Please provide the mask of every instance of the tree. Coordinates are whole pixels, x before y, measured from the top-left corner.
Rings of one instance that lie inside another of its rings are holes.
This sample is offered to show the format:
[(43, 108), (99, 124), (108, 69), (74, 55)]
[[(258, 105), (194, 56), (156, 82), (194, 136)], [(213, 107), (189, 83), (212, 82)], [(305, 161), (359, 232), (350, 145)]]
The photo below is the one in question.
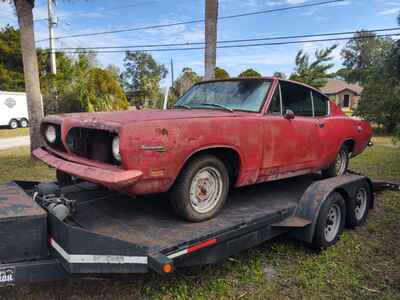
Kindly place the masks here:
[(345, 47), (342, 51), (341, 54), (344, 60), (343, 64), (346, 69), (346, 74), (345, 78), (348, 82), (365, 84), (371, 74), (371, 70), (378, 64), (382, 63), (382, 57), (386, 56), (386, 52), (392, 47), (390, 40), (379, 37), (375, 34), (368, 31), (358, 31), (351, 40), (348, 41)]
[(216, 67), (214, 71), (214, 78), (217, 79), (229, 79), (230, 77), (229, 73), (225, 70), (221, 68), (217, 67)]
[(278, 78), (285, 79), (287, 78), (286, 74), (282, 72), (278, 71), (275, 71), (273, 74), (273, 76)]
[(20, 31), (20, 37), (22, 56), (25, 85), (25, 89), (27, 96), (28, 107), (30, 122), (30, 132), (31, 152), (35, 149), (41, 146), (40, 123), (43, 117), (43, 111), (41, 99), (40, 88), (38, 65), (34, 40), (33, 21), (33, 14), (34, 0), (14, 0)]
[(205, 80), (209, 80), (214, 78), (215, 74), (213, 71), (216, 66), (216, 53), (217, 31), (218, 9), (218, 0), (205, 0), (205, 48), (204, 65), (205, 69), (204, 78)]
[(186, 68), (183, 68), (181, 73), (177, 79), (174, 82), (169, 94), (168, 101), (168, 107), (171, 107), (176, 101), (178, 99), (188, 90), (196, 83), (200, 82), (203, 78), (190, 68), (188, 67), (184, 67)]
[(150, 54), (142, 52), (133, 52), (127, 51), (124, 63), (125, 70), (122, 74), (122, 77), (125, 89), (129, 96), (134, 99), (135, 104), (139, 105), (143, 105), (145, 99), (149, 99), (156, 98), (158, 94), (160, 81), (167, 75), (167, 71), (164, 65), (158, 64)]
[(25, 89), (23, 71), (23, 67), (21, 50), (20, 41), (20, 34), (18, 30), (8, 25), (0, 30), (0, 90), (7, 91), (12, 91), (23, 92)]
[(318, 88), (325, 86), (327, 82), (326, 78), (330, 78), (334, 75), (328, 73), (328, 70), (332, 68), (334, 65), (333, 63), (329, 63), (333, 58), (331, 55), (333, 51), (337, 48), (337, 45), (334, 45), (328, 48), (315, 51), (315, 60), (311, 63), (309, 55), (305, 53), (301, 50), (297, 53), (295, 61), (296, 65), (295, 72), (290, 77), (291, 80), (302, 82)]
[(77, 84), (74, 93), (72, 93), (73, 97), (72, 101), (76, 101), (81, 111), (86, 111), (90, 112), (99, 111), (110, 111), (127, 109), (129, 105), (124, 92), (113, 72), (99, 68), (90, 68)]
[(238, 77), (262, 77), (262, 75), (253, 69), (249, 68), (250, 69), (247, 69), (239, 74)]

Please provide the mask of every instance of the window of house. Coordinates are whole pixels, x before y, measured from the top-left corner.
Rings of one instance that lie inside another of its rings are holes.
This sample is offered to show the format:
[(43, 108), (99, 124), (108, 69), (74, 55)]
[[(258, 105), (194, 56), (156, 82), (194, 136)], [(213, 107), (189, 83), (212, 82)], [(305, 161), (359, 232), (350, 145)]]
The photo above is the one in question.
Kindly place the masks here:
[(281, 114), (281, 107), (280, 98), (279, 85), (278, 85), (271, 100), (268, 110), (268, 113), (273, 114)]
[(283, 108), (282, 111), (284, 112), (289, 109), (293, 111), (295, 115), (300, 116), (313, 116), (313, 110), (311, 96), (311, 90), (301, 85), (298, 85), (290, 82), (286, 82), (282, 81), (281, 84), (281, 88), (282, 104)]
[(328, 99), (325, 97), (313, 91), (314, 114), (316, 117), (321, 116), (326, 116), (328, 113)]
[(346, 95), (348, 94), (344, 95), (343, 100), (343, 107), (346, 108), (350, 108), (350, 95)]

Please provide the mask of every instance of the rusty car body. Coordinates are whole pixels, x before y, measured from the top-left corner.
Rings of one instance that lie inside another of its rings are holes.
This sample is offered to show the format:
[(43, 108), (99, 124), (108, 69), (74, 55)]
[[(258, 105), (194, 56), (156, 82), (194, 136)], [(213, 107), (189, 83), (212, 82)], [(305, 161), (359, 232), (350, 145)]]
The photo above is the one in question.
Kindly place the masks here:
[[(366, 121), (358, 120), (346, 116), (339, 107), (319, 91), (303, 84), (271, 77), (207, 81), (194, 85), (177, 103), (174, 108), (166, 111), (155, 110), (96, 113), (79, 113), (47, 116), (42, 122), (41, 129), (46, 145), (33, 151), (35, 156), (64, 174), (68, 174), (132, 196), (172, 191), (173, 207), (178, 214), (191, 221), (201, 221), (214, 216), (223, 205), (229, 187), (239, 187), (324, 170), (333, 176), (342, 174), (346, 171), (349, 157), (358, 155), (367, 147), (371, 137), (371, 127)], [(209, 210), (196, 212), (196, 206), (217, 197), (218, 203), (208, 206)], [(207, 170), (207, 163), (199, 163), (195, 166), (194, 160), (208, 160), (210, 165)], [(188, 212), (185, 205), (194, 206), (195, 215)], [(211, 93), (210, 99), (199, 102), (200, 97), (208, 98)], [(187, 169), (198, 167), (195, 173)], [(190, 201), (193, 196), (197, 202)], [(228, 175), (225, 181), (224, 172)]]

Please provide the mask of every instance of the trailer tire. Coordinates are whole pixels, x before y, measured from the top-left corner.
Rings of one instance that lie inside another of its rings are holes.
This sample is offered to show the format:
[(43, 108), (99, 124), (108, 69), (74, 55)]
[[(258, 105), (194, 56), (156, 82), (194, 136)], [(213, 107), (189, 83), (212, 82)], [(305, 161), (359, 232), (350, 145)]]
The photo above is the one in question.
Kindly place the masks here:
[(345, 202), (342, 196), (336, 192), (332, 192), (324, 202), (319, 212), (314, 235), (313, 242), (313, 246), (317, 249), (325, 249), (333, 245), (338, 241), (340, 237), (343, 232), (344, 227), (346, 218), (346, 209)]
[(9, 123), (9, 127), (12, 129), (17, 129), (18, 127), (18, 121), (15, 119), (11, 119)]
[(190, 160), (178, 177), (170, 193), (170, 200), (171, 206), (175, 213), (187, 221), (195, 222), (199, 222), (207, 220), (215, 216), (224, 205), (229, 191), (229, 176), (228, 171), (224, 163), (219, 159), (212, 155), (200, 155)]
[(24, 118), (20, 120), (19, 123), (19, 124), (21, 128), (25, 128), (28, 127), (29, 123), (27, 119)]
[(334, 163), (326, 169), (321, 171), (323, 172), (322, 173), (323, 177), (329, 178), (333, 177), (340, 176), (346, 173), (348, 168), (350, 158), (349, 149), (347, 145), (342, 145), (337, 155)]
[(359, 186), (356, 192), (354, 198), (350, 199), (347, 203), (346, 225), (350, 228), (354, 228), (358, 226), (362, 226), (366, 222), (368, 215), (369, 209), (371, 206), (372, 197), (371, 193), (371, 189), (368, 183), (364, 182)]

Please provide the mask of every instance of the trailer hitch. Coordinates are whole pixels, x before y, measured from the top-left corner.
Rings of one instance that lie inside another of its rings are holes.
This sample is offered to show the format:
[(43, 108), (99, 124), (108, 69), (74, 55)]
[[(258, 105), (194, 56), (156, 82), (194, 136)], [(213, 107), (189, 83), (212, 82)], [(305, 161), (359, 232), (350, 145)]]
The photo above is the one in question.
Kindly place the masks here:
[(72, 216), (76, 213), (77, 209), (76, 201), (68, 199), (61, 193), (61, 189), (57, 184), (53, 183), (43, 183), (36, 186), (33, 196), (33, 200), (37, 202), (40, 206), (44, 208), (50, 213), (62, 221), (66, 219), (67, 217)]

